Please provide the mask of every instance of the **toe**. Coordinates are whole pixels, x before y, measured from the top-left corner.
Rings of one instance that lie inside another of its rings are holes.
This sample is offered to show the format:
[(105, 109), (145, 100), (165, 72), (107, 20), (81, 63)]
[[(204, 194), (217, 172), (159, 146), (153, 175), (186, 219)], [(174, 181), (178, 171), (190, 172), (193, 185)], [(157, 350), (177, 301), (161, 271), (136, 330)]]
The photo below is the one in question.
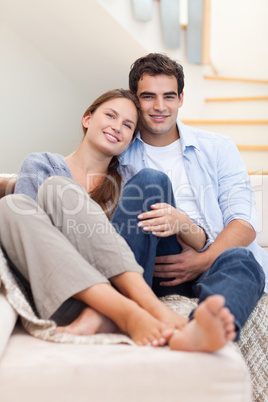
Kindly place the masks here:
[(225, 303), (225, 298), (221, 295), (212, 295), (214, 296), (210, 296), (205, 300), (206, 306), (213, 314), (218, 314), (221, 310), (223, 307)]
[(170, 339), (170, 338), (174, 333), (174, 332), (179, 330), (175, 330), (170, 328), (171, 329), (166, 329), (163, 331), (162, 332), (162, 337), (166, 339), (166, 340)]

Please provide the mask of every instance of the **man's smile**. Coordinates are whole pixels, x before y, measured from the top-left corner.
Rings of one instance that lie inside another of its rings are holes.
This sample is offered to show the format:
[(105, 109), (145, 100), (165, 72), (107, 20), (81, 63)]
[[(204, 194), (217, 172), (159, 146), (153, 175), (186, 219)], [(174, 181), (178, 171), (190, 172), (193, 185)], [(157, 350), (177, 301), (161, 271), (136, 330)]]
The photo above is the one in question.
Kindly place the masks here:
[(165, 115), (153, 114), (149, 114), (150, 118), (159, 122), (160, 121), (165, 121), (169, 116), (170, 115)]

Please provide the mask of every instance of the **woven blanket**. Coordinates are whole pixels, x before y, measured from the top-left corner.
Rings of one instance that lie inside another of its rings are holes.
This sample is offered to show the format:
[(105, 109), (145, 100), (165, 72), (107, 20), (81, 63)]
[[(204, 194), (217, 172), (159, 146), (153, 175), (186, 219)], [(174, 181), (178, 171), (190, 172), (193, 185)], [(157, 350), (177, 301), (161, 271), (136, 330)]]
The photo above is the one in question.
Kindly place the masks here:
[[(88, 344), (115, 344), (122, 343), (132, 345), (136, 345), (128, 336), (119, 334), (98, 334), (86, 336), (80, 336), (64, 333), (55, 334), (56, 323), (50, 320), (44, 320), (37, 317), (9, 269), (3, 253), (0, 248), (0, 278), (1, 284), (4, 288), (6, 297), (9, 302), (18, 314), (23, 326), (27, 332), (33, 336), (47, 341), (63, 343)], [(253, 402), (268, 402), (268, 294), (265, 294), (258, 303), (248, 320), (241, 333), (240, 341), (235, 346), (242, 355), (246, 362), (249, 368), (252, 380), (253, 392)], [(176, 312), (187, 317), (192, 309), (197, 305), (197, 300), (177, 295), (170, 295), (160, 299)]]

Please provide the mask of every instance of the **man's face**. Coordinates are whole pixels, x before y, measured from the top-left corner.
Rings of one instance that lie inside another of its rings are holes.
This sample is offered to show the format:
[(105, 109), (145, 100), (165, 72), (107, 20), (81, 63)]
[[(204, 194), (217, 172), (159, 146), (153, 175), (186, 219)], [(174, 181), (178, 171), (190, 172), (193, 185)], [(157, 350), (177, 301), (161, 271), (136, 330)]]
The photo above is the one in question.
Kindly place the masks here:
[(179, 138), (176, 122), (179, 107), (181, 107), (183, 102), (183, 93), (178, 97), (177, 80), (175, 76), (168, 76), (163, 74), (152, 76), (144, 74), (138, 83), (137, 95), (140, 101), (142, 110), (141, 129), (141, 136), (144, 141), (150, 144), (159, 146), (168, 144)]

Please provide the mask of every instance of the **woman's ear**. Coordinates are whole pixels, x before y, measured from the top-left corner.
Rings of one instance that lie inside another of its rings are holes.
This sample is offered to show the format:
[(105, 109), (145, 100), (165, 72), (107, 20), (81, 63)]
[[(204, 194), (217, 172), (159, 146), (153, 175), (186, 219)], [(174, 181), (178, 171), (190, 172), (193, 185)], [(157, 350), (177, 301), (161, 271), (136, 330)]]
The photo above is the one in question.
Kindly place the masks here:
[(88, 128), (89, 124), (90, 116), (91, 118), (91, 113), (89, 113), (82, 118), (82, 123), (83, 127)]

